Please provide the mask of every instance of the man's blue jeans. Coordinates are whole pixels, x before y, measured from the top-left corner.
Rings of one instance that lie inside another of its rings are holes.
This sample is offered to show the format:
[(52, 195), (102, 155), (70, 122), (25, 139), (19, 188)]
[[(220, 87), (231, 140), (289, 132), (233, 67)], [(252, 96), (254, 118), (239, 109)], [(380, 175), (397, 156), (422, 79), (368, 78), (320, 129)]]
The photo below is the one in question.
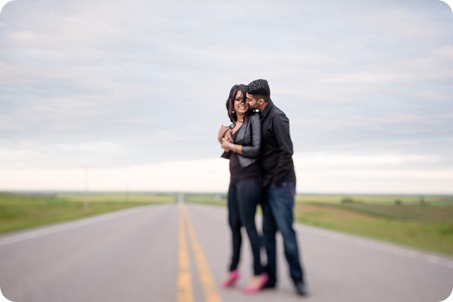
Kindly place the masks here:
[(276, 271), (277, 271), (276, 262), (276, 232), (279, 231), (283, 239), (285, 256), (289, 267), (290, 275), (294, 283), (299, 282), (304, 282), (304, 276), (299, 257), (299, 251), (296, 234), (293, 225), (295, 185), (290, 182), (285, 182), (279, 187), (272, 184), (265, 190), (265, 198), (262, 205), (263, 215), (263, 242), (266, 249), (267, 261), (266, 271), (269, 276), (269, 284), (275, 284), (277, 280)]

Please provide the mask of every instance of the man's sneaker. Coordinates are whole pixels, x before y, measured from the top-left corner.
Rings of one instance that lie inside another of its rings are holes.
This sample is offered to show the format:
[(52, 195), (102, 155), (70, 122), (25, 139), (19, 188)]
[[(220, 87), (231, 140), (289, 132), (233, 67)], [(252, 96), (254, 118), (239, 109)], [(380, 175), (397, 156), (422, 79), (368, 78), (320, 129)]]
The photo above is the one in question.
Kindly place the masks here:
[(297, 294), (303, 296), (307, 296), (308, 294), (307, 288), (306, 287), (304, 283), (299, 281), (300, 282), (296, 282), (295, 285), (296, 290)]

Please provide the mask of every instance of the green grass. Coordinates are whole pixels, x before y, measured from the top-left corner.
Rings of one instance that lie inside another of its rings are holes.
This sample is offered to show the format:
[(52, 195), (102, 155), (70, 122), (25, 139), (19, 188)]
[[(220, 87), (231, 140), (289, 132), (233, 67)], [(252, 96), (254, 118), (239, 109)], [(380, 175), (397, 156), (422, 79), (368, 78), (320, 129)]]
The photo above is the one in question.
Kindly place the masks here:
[(300, 194), (296, 196), (296, 202), (307, 202), (314, 203), (318, 202), (325, 203), (339, 203), (343, 201), (352, 201), (356, 203), (360, 203), (387, 204), (391, 203), (395, 204), (398, 203), (403, 205), (414, 204), (421, 204), (428, 205), (426, 204), (445, 205), (453, 205), (453, 196), (445, 195), (353, 195), (343, 195), (325, 194), (327, 195), (319, 194)]
[(371, 196), (367, 198), (351, 197), (336, 197), (328, 196), (324, 202), (318, 195), (314, 200), (307, 196), (298, 196), (295, 212), (296, 220), (303, 223), (330, 229), (378, 239), (431, 251), (453, 255), (453, 196), (426, 196), (420, 203), (420, 198), (416, 196)]
[[(453, 256), (453, 196), (417, 195), (324, 195), (296, 195), (295, 218), (297, 222), (385, 241)], [(226, 195), (204, 194), (206, 195), (194, 195), (186, 198), (188, 202), (226, 206)]]
[(125, 203), (130, 202), (138, 204), (161, 203), (167, 203), (176, 201), (176, 195), (171, 193), (166, 194), (164, 193), (160, 194), (150, 193), (134, 193), (94, 193), (86, 195), (82, 193), (77, 194), (75, 193), (57, 194), (58, 198), (63, 199), (68, 201), (81, 202), (85, 202), (86, 199), (91, 203), (110, 202), (112, 203), (117, 202), (121, 202)]
[[(298, 222), (334, 230), (387, 241), (399, 244), (442, 253), (453, 256), (453, 196), (383, 195), (312, 195), (296, 195), (295, 217)], [(4, 233), (54, 223), (86, 217), (117, 210), (153, 203), (169, 203), (176, 202), (177, 194), (129, 193), (103, 193), (86, 195), (74, 193), (35, 196), (4, 193), (0, 193), (0, 233)], [(198, 203), (207, 205), (226, 206), (226, 194), (185, 194), (185, 201), (189, 203)], [(88, 200), (88, 207), (84, 204)]]
[(190, 203), (194, 203), (208, 205), (222, 206), (226, 206), (226, 194), (185, 194), (185, 202)]
[(82, 194), (42, 195), (31, 195), (4, 193), (0, 193), (0, 233), (6, 233), (54, 223), (62, 222), (86, 217), (123, 209), (154, 203), (160, 203), (175, 202), (176, 198), (175, 195), (137, 194), (93, 194), (86, 196)]

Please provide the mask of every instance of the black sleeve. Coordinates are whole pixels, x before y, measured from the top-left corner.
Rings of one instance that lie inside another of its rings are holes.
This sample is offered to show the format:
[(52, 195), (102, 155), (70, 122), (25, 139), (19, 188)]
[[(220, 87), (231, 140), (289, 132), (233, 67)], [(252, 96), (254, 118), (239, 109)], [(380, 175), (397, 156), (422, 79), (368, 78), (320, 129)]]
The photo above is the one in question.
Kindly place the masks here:
[(276, 140), (277, 140), (279, 151), (279, 156), (273, 179), (273, 181), (278, 187), (282, 184), (288, 176), (288, 170), (289, 172), (293, 165), (292, 163), (293, 145), (290, 137), (289, 126), (289, 119), (283, 114), (278, 114), (273, 117), (273, 128)]

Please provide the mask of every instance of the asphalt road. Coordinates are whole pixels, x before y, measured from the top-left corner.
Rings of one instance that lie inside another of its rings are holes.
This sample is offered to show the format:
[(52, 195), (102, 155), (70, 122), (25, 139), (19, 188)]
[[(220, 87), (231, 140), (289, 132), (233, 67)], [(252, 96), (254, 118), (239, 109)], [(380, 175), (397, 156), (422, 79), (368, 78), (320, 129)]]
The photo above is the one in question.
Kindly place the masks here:
[(241, 264), (242, 277), (235, 288), (222, 289), (217, 286), (224, 279), (229, 253), (229, 234), (226, 222), (226, 209), (219, 207), (175, 204), (147, 206), (0, 237), (0, 288), (7, 299), (16, 302), (122, 301), (190, 302), (207, 301), (311, 301), (315, 302), (344, 301), (350, 302), (379, 301), (439, 302), (446, 299), (453, 289), (453, 259), (352, 236), (300, 225), (297, 229), (310, 295), (303, 298), (296, 296), (288, 275), (281, 244), (279, 246), (279, 282), (277, 290), (268, 290), (252, 295), (244, 295), (241, 290), (251, 273), (251, 263), (248, 242), (244, 243)]

